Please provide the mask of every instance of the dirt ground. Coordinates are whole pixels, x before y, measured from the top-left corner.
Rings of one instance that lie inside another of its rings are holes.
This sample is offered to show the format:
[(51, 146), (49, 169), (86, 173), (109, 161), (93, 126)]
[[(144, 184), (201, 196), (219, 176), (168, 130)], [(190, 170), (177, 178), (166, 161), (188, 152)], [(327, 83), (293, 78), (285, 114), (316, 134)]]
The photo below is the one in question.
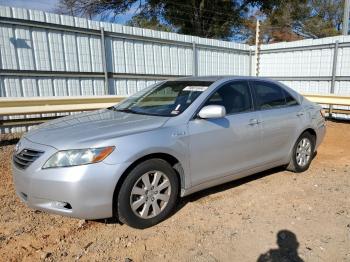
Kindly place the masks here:
[(59, 261), (197, 261), (281, 261), (282, 257), (288, 257), (297, 261), (350, 261), (350, 123), (337, 123), (327, 121), (328, 131), (324, 142), (319, 149), (317, 155), (308, 171), (300, 174), (286, 172), (279, 168), (197, 193), (182, 200), (173, 216), (155, 227), (144, 230), (137, 230), (124, 225), (99, 221), (85, 221), (48, 214), (28, 209), (15, 195), (11, 177), (10, 162), (15, 140), (0, 147), (0, 261), (36, 261), (40, 260)]

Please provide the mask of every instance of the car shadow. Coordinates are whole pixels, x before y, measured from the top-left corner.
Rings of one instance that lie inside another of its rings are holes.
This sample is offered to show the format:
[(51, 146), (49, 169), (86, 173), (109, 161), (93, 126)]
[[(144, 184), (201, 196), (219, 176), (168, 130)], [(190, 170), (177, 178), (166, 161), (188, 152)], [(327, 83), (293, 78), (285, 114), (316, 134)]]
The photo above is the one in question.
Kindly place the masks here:
[[(206, 189), (197, 192), (183, 198), (179, 198), (178, 204), (171, 216), (178, 212), (180, 210), (188, 204), (188, 203), (197, 201), (201, 199), (210, 195), (218, 193), (237, 187), (255, 180), (257, 180), (270, 175), (280, 172), (286, 171), (286, 165), (284, 166), (280, 166), (276, 167), (260, 172), (250, 175), (246, 177), (222, 184)], [(311, 159), (316, 159), (318, 153), (316, 150), (314, 154)]]
[(174, 214), (180, 210), (184, 207), (189, 203), (197, 201), (204, 197), (226, 191), (227, 190), (237, 187), (255, 180), (257, 180), (270, 175), (280, 172), (285, 171), (285, 167), (283, 166), (279, 166), (281, 167), (277, 167), (261, 172), (242, 178), (229, 182), (222, 184), (206, 189), (197, 192), (183, 198), (179, 199), (179, 202), (175, 210)]
[[(233, 181), (229, 182), (219, 185), (206, 189), (200, 191), (179, 199), (178, 203), (174, 210), (167, 219), (171, 217), (183, 208), (189, 203), (197, 201), (201, 199), (210, 195), (218, 193), (234, 188), (258, 179), (280, 172), (285, 171), (285, 166), (280, 166), (282, 167), (277, 167), (261, 172), (252, 175)], [(111, 218), (94, 220), (92, 221), (108, 224), (123, 224), (115, 217)]]

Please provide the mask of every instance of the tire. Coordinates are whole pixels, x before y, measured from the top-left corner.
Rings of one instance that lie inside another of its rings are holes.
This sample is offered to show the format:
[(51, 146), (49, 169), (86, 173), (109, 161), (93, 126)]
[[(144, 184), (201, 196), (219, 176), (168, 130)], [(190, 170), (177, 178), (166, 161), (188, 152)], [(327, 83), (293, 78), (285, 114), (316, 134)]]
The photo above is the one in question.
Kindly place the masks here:
[[(290, 162), (287, 167), (287, 170), (297, 173), (303, 172), (307, 170), (309, 167), (313, 158), (315, 149), (315, 137), (308, 132), (304, 132), (298, 139), (295, 144), (293, 148), (292, 155)], [(309, 143), (309, 147), (307, 147), (307, 143)]]
[[(169, 216), (174, 209), (177, 202), (179, 187), (179, 183), (177, 175), (174, 169), (165, 161), (161, 159), (150, 159), (138, 164), (127, 176), (123, 182), (118, 193), (117, 203), (117, 212), (120, 222), (124, 223), (132, 227), (142, 229), (155, 225), (162, 221)], [(147, 182), (147, 176), (149, 182)]]

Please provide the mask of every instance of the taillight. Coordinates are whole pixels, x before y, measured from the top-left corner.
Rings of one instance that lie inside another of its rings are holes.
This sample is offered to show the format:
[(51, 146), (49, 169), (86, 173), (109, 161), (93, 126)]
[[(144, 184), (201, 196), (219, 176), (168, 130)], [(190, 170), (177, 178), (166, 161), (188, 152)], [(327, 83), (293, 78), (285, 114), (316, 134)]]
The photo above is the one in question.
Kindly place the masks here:
[(326, 117), (326, 113), (324, 109), (321, 109), (320, 112), (321, 115), (324, 119)]

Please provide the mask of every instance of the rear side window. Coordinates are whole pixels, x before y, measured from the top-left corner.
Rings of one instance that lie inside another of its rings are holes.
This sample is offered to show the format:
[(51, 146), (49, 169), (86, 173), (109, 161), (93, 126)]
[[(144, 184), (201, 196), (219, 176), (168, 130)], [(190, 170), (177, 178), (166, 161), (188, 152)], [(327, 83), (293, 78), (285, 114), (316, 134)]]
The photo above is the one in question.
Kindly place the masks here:
[(281, 107), (286, 105), (286, 101), (283, 92), (282, 88), (272, 83), (256, 81), (252, 81), (252, 83), (255, 95), (256, 105), (257, 109), (262, 110), (272, 109)]
[(204, 106), (211, 105), (220, 105), (225, 107), (227, 114), (231, 114), (244, 112), (249, 111), (252, 109), (251, 93), (249, 87), (248, 82), (244, 81), (234, 81), (224, 85), (217, 90), (207, 101)]
[(285, 97), (286, 103), (287, 106), (291, 106), (298, 105), (298, 103), (293, 96), (291, 96), (288, 92), (283, 89), (282, 88)]

